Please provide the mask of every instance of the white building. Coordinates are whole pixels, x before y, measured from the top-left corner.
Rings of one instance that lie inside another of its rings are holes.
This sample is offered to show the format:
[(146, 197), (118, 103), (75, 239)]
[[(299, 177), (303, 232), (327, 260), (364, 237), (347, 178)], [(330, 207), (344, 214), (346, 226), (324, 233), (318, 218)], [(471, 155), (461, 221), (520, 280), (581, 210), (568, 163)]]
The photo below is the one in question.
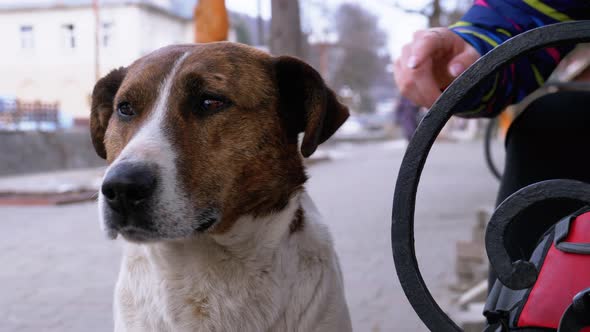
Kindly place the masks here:
[[(96, 19), (91, 0), (42, 1), (18, 0), (0, 0), (0, 95), (11, 96), (27, 101), (59, 102), (62, 112), (67, 119), (88, 118), (91, 92), (96, 79), (95, 60), (98, 53), (99, 76), (103, 76), (114, 68), (128, 65), (134, 60), (162, 46), (193, 41), (193, 24), (191, 20), (177, 15), (170, 11), (170, 0), (100, 0), (98, 35), (96, 32)], [(96, 36), (100, 47), (96, 53)]]

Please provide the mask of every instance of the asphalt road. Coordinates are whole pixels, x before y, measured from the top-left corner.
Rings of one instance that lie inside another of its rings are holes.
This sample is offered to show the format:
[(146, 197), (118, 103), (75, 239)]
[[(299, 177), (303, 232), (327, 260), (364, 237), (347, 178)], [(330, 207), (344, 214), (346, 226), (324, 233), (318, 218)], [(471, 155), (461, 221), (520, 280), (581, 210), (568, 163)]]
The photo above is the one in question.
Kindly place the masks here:
[[(0, 331), (61, 331), (107, 331), (112, 329), (111, 298), (120, 258), (120, 244), (105, 239), (98, 226), (96, 207), (92, 202), (60, 207), (0, 207)], [(328, 149), (333, 160), (315, 164), (309, 169), (310, 179), (307, 188), (322, 212), (333, 234), (343, 270), (348, 301), (355, 331), (426, 331), (407, 302), (395, 275), (390, 247), (390, 217), (394, 183), (403, 153), (403, 145), (393, 142), (358, 145), (339, 144)], [(424, 276), (436, 299), (446, 304), (451, 297), (447, 286), (453, 282), (455, 241), (469, 238), (477, 208), (493, 205), (497, 184), (484, 166), (481, 143), (442, 143), (436, 145), (426, 166), (418, 197), (416, 224), (416, 243), (418, 256)]]

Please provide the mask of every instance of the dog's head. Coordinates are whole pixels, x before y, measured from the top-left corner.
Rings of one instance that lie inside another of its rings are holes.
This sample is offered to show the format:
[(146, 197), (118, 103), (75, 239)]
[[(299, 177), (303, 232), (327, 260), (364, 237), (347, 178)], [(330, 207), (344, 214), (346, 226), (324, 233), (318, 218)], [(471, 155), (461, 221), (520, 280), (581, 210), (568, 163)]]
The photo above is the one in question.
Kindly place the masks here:
[(300, 189), (306, 178), (298, 148), (298, 134), (303, 133), (301, 155), (309, 157), (319, 144), (329, 138), (348, 117), (348, 109), (338, 102), (334, 93), (326, 86), (318, 73), (308, 65), (293, 57), (274, 57), (244, 45), (228, 43), (169, 46), (154, 52), (138, 60), (128, 67), (114, 70), (96, 84), (92, 97), (91, 132), (93, 143), (98, 154), (109, 162), (99, 197), (99, 207), (103, 226), (112, 238), (119, 233), (130, 241), (144, 241), (186, 238), (201, 232), (226, 232), (241, 215), (262, 216), (284, 208), (292, 195)]

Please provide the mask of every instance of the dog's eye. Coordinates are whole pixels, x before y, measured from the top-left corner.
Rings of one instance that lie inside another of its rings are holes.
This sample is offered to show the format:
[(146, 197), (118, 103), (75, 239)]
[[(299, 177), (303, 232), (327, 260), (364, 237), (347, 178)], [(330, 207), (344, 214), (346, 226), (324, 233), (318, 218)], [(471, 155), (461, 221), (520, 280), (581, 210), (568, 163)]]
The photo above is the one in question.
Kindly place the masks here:
[(134, 116), (135, 112), (129, 102), (122, 102), (117, 105), (117, 111), (120, 116), (124, 119), (128, 119)]
[(226, 102), (220, 99), (210, 98), (205, 98), (201, 103), (201, 108), (206, 111), (209, 112), (215, 112), (220, 110), (224, 108), (227, 104)]

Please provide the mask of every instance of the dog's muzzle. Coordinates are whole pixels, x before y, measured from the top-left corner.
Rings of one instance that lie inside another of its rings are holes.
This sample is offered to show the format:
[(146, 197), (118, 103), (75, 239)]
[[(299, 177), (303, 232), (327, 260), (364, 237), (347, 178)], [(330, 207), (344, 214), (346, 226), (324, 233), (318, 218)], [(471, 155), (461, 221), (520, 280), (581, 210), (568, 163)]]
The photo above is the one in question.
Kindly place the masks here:
[(158, 175), (157, 166), (142, 162), (120, 162), (115, 165), (108, 171), (103, 181), (101, 191), (106, 204), (105, 209), (106, 222), (108, 227), (125, 236), (130, 235), (130, 237), (144, 237), (142, 233), (153, 231), (153, 226), (149, 220), (149, 204), (156, 190), (158, 183), (157, 179)]

